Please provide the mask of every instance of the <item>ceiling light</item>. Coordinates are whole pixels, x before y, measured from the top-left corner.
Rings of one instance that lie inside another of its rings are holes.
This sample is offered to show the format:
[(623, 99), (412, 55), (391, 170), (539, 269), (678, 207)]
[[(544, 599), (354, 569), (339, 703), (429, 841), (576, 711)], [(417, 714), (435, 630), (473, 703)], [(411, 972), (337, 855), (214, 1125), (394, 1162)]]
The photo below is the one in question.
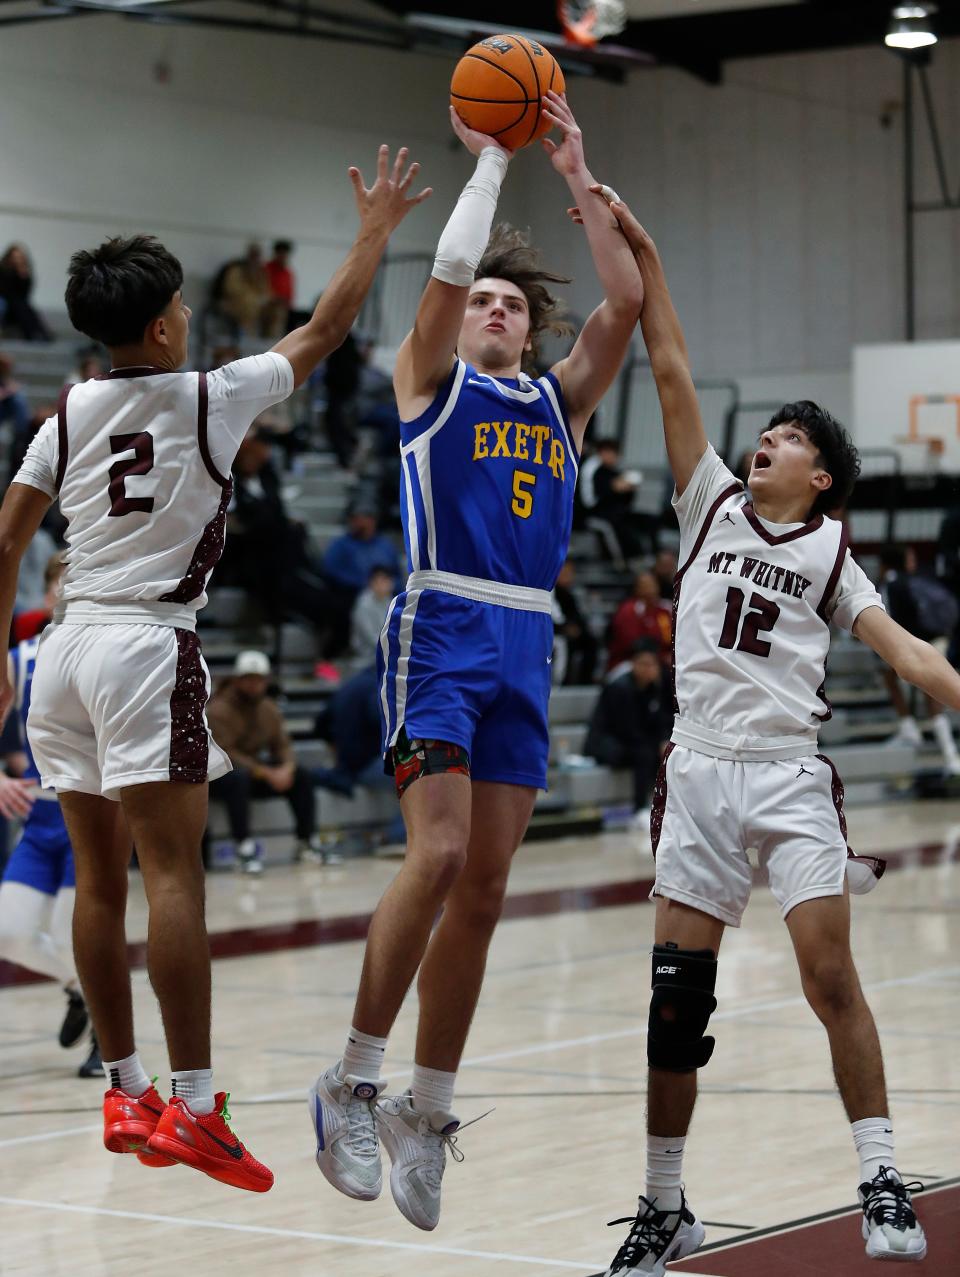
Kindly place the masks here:
[(892, 13), (889, 29), (884, 41), (888, 47), (901, 50), (913, 50), (935, 44), (938, 38), (933, 28), (931, 16), (936, 10), (936, 5), (931, 3), (903, 3), (895, 6)]

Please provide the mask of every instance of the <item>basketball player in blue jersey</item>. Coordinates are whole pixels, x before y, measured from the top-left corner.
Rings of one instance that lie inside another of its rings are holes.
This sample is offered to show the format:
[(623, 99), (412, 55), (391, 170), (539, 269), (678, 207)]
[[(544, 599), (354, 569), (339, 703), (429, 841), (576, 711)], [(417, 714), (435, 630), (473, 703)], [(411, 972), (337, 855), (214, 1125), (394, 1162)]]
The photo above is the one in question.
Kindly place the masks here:
[[(541, 332), (556, 322), (558, 307), (546, 284), (562, 281), (542, 270), (536, 252), (507, 227), (489, 234), (511, 154), (452, 115), (453, 129), (478, 162), (443, 233), (413, 329), (399, 350), (394, 381), (401, 421), (402, 509), (411, 576), (389, 611), (379, 645), (385, 757), (394, 774), (408, 833), (406, 860), (372, 919), (353, 1023), (342, 1059), (319, 1078), (310, 1096), (320, 1170), (342, 1192), (359, 1199), (375, 1199), (381, 1190), (380, 1135), (392, 1159), (391, 1191), (404, 1217), (423, 1230), (437, 1226), (446, 1149), (458, 1124), (452, 1110), (455, 1079), (482, 982), (488, 946), (502, 907), (510, 864), (546, 780), (552, 628), (550, 594), (567, 552), (580, 447), (587, 421), (619, 370), (642, 305), (642, 284), (625, 240), (601, 202), (583, 200), (590, 182), (578, 126), (564, 98), (550, 94), (545, 106), (563, 138), (544, 144), (554, 166), (587, 212), (587, 235), (605, 299), (588, 319), (570, 355), (539, 379), (530, 375)], [(379, 1073), (388, 1035), (417, 969), (420, 1013), (412, 1087), (404, 1094), (377, 1104), (385, 1085)]]
[[(40, 788), (40, 776), (25, 732), (39, 637), (23, 641), (9, 653), (9, 677), (16, 694), (15, 700), (27, 766), (19, 778), (0, 777), (0, 810), (5, 816), (23, 818), (22, 832), (7, 864), (0, 885), (0, 957), (58, 981), (67, 993), (69, 1005), (59, 1035), (60, 1046), (69, 1047), (81, 1038), (89, 1018), (79, 985), (73, 956), (71, 931), (75, 891), (75, 878), (72, 849), (56, 791)], [(103, 1072), (95, 1033), (89, 1054), (77, 1071), (79, 1076), (100, 1078)], [(125, 828), (117, 832), (130, 844)]]

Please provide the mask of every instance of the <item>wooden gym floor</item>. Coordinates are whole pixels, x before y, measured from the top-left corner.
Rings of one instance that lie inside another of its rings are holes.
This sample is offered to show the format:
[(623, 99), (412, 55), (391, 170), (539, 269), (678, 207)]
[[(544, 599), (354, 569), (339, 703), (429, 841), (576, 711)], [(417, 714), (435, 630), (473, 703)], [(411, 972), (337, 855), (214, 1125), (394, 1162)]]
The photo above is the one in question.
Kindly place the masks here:
[[(648, 846), (632, 834), (529, 844), (519, 855), (460, 1083), (456, 1109), (464, 1121), (495, 1111), (460, 1137), (465, 1163), (447, 1165), (441, 1226), (428, 1236), (406, 1224), (389, 1197), (363, 1205), (338, 1196), (317, 1172), (305, 1094), (318, 1071), (337, 1058), (349, 1020), (369, 914), (396, 868), (389, 860), (271, 870), (259, 881), (224, 875), (210, 878), (208, 911), (215, 961), (215, 1066), (243, 1139), (274, 1169), (278, 1183), (265, 1197), (241, 1193), (180, 1167), (157, 1171), (105, 1152), (99, 1139), (101, 1084), (73, 1076), (82, 1051), (61, 1052), (55, 1041), (63, 999), (50, 983), (16, 983), (13, 968), (0, 973), (0, 1273), (41, 1275), (308, 1274), (312, 1277), (428, 1277), (602, 1272), (626, 1233), (605, 1221), (632, 1213), (643, 1182), (644, 1043), (653, 912), (646, 899), (653, 868)], [(742, 930), (727, 933), (721, 958), (713, 1060), (704, 1073), (685, 1171), (690, 1200), (707, 1224), (707, 1247), (674, 1269), (715, 1277), (855, 1277), (875, 1270), (863, 1257), (856, 1202), (857, 1167), (846, 1122), (832, 1085), (825, 1037), (803, 1001), (785, 930), (768, 892), (758, 885)], [(889, 853), (892, 867), (872, 895), (854, 901), (855, 953), (884, 1045), (901, 1170), (929, 1186), (917, 1203), (930, 1237), (930, 1255), (916, 1273), (941, 1277), (960, 1272), (960, 815), (957, 804), (928, 802), (850, 811), (850, 836), (857, 850)], [(147, 1068), (165, 1078), (158, 1015), (142, 966), (134, 973), (140, 1049)], [(405, 1085), (411, 1064), (415, 1006), (410, 998), (391, 1041), (387, 1070), (395, 1088)], [(131, 892), (130, 939), (142, 942), (146, 922), (137, 879)]]

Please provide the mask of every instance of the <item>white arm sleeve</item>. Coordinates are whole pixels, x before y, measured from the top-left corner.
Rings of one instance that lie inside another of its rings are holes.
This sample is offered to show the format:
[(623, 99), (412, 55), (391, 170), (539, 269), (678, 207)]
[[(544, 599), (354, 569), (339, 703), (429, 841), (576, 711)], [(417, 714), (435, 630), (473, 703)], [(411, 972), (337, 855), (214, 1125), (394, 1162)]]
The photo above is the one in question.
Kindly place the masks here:
[(502, 183), (507, 171), (508, 158), (501, 148), (487, 147), (481, 152), (474, 174), (465, 187), (439, 241), (432, 274), (436, 278), (453, 286), (468, 287), (473, 283), (476, 270), (488, 241)]
[(59, 455), (58, 430), (56, 415), (47, 419), (30, 444), (19, 469), (12, 481), (37, 488), (53, 499), (57, 497), (56, 483)]

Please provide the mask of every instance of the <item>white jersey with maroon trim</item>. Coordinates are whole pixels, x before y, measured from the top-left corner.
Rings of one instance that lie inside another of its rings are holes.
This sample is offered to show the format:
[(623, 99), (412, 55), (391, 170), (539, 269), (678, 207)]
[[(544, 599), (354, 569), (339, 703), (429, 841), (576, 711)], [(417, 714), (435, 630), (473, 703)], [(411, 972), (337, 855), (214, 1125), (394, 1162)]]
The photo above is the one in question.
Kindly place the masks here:
[(823, 689), (831, 620), (849, 630), (865, 607), (883, 606), (878, 592), (849, 554), (845, 529), (840, 522), (819, 515), (805, 524), (775, 525), (758, 517), (745, 490), (709, 446), (683, 494), (673, 499), (681, 530), (680, 565), (675, 584), (675, 684), (678, 715), (673, 740), (701, 752), (745, 761), (797, 757), (814, 752), (819, 724), (831, 716)]
[(230, 471), (240, 443), (255, 416), (293, 392), (293, 372), (288, 360), (274, 351), (233, 362), (211, 373), (178, 373), (146, 368), (124, 368), (64, 390), (56, 415), (45, 422), (30, 447), (15, 481), (33, 486), (58, 499), (67, 525), (68, 555), (60, 608), (69, 620), (132, 619), (140, 613), (152, 620), (191, 628), (196, 612), (206, 603), (205, 584), (223, 549), (227, 505), (231, 494)]

